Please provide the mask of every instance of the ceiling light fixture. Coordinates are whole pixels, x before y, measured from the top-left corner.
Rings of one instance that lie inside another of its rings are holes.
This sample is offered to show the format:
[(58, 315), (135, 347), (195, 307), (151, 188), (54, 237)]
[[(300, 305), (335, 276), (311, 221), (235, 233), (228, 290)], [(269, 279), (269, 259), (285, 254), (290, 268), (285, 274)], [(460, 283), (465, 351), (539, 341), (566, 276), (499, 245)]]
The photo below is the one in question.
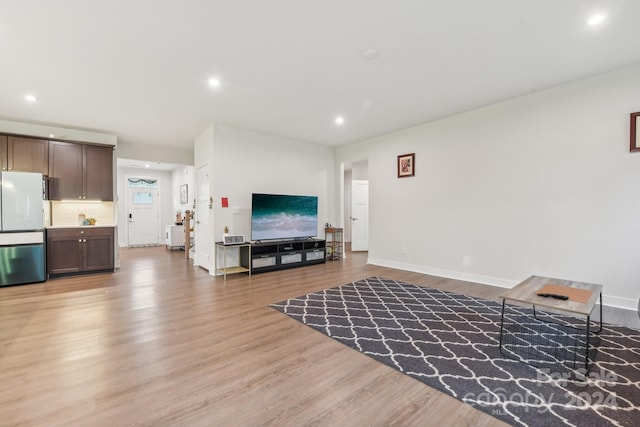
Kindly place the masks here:
[(591, 26), (596, 26), (602, 23), (605, 19), (605, 15), (603, 14), (598, 14), (591, 16), (587, 22), (588, 25)]
[(36, 96), (31, 94), (28, 94), (24, 96), (25, 100), (32, 103), (37, 102), (37, 100), (38, 100)]
[(364, 58), (369, 60), (377, 58), (379, 54), (377, 50), (373, 49), (368, 49), (362, 53), (362, 55)]
[(344, 124), (344, 118), (342, 116), (338, 116), (335, 120), (335, 122), (337, 125), (341, 125)]
[(150, 168), (150, 164), (145, 164), (146, 169), (147, 168)]
[(210, 78), (208, 81), (209, 85), (214, 88), (216, 88), (220, 87), (221, 83), (219, 79), (215, 78)]

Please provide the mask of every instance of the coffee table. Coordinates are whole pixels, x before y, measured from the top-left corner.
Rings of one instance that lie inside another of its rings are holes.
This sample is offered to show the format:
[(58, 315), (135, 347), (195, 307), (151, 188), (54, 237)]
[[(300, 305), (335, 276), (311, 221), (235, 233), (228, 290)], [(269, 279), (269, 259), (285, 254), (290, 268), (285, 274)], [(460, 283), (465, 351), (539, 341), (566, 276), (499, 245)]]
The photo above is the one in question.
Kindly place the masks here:
[[(547, 309), (553, 313), (558, 313), (586, 320), (584, 328), (570, 327), (584, 332), (585, 347), (584, 351), (585, 359), (585, 370), (588, 370), (589, 352), (589, 341), (591, 333), (599, 333), (602, 328), (602, 285), (538, 276), (531, 276), (503, 294), (500, 298), (503, 299), (502, 309), (500, 339), (500, 351), (504, 354), (503, 349), (505, 336), (508, 332), (505, 328), (505, 312), (506, 302), (509, 301), (518, 304), (531, 305), (533, 309), (533, 316), (536, 320), (540, 320), (536, 313), (536, 308), (542, 308)], [(553, 286), (558, 285), (557, 289), (566, 291), (566, 295), (570, 295), (570, 299), (565, 300), (539, 296), (536, 294), (547, 285)], [(600, 303), (600, 328), (596, 331), (590, 331), (591, 314), (598, 299)], [(521, 335), (529, 337), (543, 336), (544, 334), (533, 333)], [(581, 293), (583, 298), (572, 297), (571, 293)], [(583, 290), (573, 292), (574, 289)]]

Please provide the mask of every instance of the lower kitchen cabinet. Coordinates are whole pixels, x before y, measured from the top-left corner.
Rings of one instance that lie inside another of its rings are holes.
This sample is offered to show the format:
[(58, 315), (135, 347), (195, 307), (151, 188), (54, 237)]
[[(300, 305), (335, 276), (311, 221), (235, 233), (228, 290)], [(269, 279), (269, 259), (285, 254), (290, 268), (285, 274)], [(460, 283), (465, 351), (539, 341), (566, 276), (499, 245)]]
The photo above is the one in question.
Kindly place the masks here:
[(112, 271), (114, 270), (114, 227), (96, 227), (51, 228), (47, 230), (47, 269), (49, 276), (77, 274)]

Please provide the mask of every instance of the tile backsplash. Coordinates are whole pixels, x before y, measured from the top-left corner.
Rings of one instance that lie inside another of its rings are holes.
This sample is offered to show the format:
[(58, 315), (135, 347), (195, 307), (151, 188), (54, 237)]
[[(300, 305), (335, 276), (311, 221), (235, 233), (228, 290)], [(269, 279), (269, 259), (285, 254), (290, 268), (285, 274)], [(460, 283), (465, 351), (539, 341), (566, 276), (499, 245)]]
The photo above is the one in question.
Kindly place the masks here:
[(82, 212), (86, 218), (96, 218), (96, 225), (114, 225), (114, 209), (113, 202), (97, 202), (85, 201), (81, 202), (69, 201), (51, 201), (50, 219), (51, 221), (50, 225), (55, 226), (65, 226), (80, 225), (79, 217)]

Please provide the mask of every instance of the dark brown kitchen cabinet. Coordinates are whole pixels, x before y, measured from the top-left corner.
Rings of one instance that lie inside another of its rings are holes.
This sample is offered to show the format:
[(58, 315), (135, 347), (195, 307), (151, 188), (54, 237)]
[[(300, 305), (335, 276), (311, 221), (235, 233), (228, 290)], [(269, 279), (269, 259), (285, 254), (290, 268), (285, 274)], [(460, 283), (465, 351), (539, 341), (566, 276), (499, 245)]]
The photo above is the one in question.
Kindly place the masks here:
[(114, 270), (114, 227), (74, 227), (72, 228), (56, 228), (47, 230), (47, 271), (50, 276), (112, 271)]
[(7, 156), (3, 153), (7, 153), (7, 143), (8, 137), (5, 135), (0, 135), (0, 162), (2, 170), (3, 171), (7, 170)]
[(57, 141), (50, 141), (49, 154), (49, 200), (90, 200), (113, 201), (113, 156), (112, 147), (98, 146)]
[(18, 171), (42, 173), (44, 175), (48, 175), (49, 169), (48, 155), (49, 151), (49, 141), (47, 140), (6, 135), (0, 135), (0, 154), (3, 171)]
[(85, 187), (84, 188), (86, 199), (108, 201), (113, 201), (113, 148), (111, 147), (84, 145), (84, 168), (83, 166)]

